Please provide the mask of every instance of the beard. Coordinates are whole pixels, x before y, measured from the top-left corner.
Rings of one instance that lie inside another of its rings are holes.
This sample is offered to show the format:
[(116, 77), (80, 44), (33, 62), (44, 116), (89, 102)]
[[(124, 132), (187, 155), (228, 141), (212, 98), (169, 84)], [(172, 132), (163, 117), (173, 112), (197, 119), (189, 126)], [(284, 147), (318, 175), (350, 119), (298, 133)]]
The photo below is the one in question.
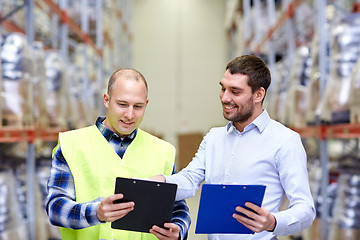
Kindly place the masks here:
[(224, 110), (223, 115), (225, 119), (233, 122), (237, 122), (241, 123), (245, 122), (250, 119), (254, 112), (253, 96), (245, 103), (240, 106), (237, 107), (240, 109), (235, 115), (231, 116), (227, 116), (225, 111)]

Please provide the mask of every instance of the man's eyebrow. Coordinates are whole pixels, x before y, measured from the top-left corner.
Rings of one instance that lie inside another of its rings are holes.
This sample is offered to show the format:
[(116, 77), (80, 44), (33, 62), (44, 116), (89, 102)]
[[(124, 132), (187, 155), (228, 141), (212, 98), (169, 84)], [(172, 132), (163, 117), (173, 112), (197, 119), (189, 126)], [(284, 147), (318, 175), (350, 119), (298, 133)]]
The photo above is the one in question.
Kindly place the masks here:
[[(244, 89), (234, 86), (230, 86), (229, 88), (233, 90), (242, 90)], [(220, 86), (224, 87), (222, 83), (220, 82), (219, 81)]]
[(129, 103), (127, 101), (119, 99), (117, 99), (114, 101), (124, 103)]
[[(119, 99), (115, 101), (119, 103), (124, 103), (129, 104), (129, 102), (125, 100), (124, 100)], [(134, 103), (134, 105), (144, 105), (147, 103), (143, 102), (137, 102), (139, 103)]]
[(147, 103), (141, 102), (137, 103), (133, 104), (135, 105), (145, 105)]
[(231, 86), (230, 89), (237, 90), (243, 90), (243, 88), (242, 88)]

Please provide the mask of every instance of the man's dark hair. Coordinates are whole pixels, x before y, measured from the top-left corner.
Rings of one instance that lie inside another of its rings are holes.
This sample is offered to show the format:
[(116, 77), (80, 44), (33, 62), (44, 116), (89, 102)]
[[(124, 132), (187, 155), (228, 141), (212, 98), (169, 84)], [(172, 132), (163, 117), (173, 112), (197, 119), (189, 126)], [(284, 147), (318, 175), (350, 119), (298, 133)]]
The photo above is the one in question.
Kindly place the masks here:
[(251, 88), (253, 94), (257, 90), (262, 87), (264, 88), (266, 92), (271, 82), (271, 76), (270, 71), (264, 61), (257, 57), (253, 55), (244, 55), (236, 58), (231, 61), (227, 64), (226, 69), (232, 74), (240, 73), (249, 77), (248, 84)]

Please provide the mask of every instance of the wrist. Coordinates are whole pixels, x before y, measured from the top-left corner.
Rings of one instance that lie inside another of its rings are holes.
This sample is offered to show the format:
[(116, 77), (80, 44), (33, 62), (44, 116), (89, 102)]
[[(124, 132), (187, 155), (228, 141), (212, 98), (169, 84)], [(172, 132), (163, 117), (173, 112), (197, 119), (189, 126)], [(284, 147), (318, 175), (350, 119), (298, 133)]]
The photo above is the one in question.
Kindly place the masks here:
[(98, 219), (101, 223), (105, 223), (105, 220), (102, 219), (99, 212), (100, 212), (100, 208), (101, 202), (97, 205), (96, 210), (96, 215)]
[(272, 222), (268, 229), (267, 230), (267, 231), (272, 232), (275, 230), (277, 222), (275, 216), (271, 214)]

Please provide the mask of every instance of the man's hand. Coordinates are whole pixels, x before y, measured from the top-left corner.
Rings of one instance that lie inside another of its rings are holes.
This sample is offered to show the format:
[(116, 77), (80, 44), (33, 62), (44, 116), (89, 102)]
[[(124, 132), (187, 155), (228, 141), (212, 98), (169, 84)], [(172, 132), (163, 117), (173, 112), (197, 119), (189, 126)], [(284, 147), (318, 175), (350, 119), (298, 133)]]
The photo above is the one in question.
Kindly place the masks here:
[(162, 175), (161, 174), (148, 178), (153, 181), (164, 182), (166, 181), (165, 177)]
[(115, 194), (103, 199), (100, 203), (97, 208), (97, 216), (100, 221), (111, 222), (112, 222), (123, 217), (135, 208), (134, 207), (135, 203), (133, 202), (117, 203), (112, 203), (116, 200), (118, 200), (123, 198), (123, 194)]
[(166, 223), (165, 222), (164, 227), (168, 229), (161, 228), (157, 226), (154, 225), (150, 230), (150, 233), (154, 234), (159, 240), (178, 240), (180, 235), (180, 227), (173, 223)]
[(274, 216), (265, 208), (264, 207), (260, 207), (252, 203), (246, 201), (245, 206), (253, 210), (254, 212), (251, 211), (241, 207), (236, 207), (236, 211), (237, 211), (244, 214), (249, 217), (249, 218), (242, 216), (239, 214), (233, 214), (233, 217), (238, 221), (244, 225), (251, 230), (257, 233), (264, 231), (272, 231), (275, 229), (276, 225), (276, 220)]

